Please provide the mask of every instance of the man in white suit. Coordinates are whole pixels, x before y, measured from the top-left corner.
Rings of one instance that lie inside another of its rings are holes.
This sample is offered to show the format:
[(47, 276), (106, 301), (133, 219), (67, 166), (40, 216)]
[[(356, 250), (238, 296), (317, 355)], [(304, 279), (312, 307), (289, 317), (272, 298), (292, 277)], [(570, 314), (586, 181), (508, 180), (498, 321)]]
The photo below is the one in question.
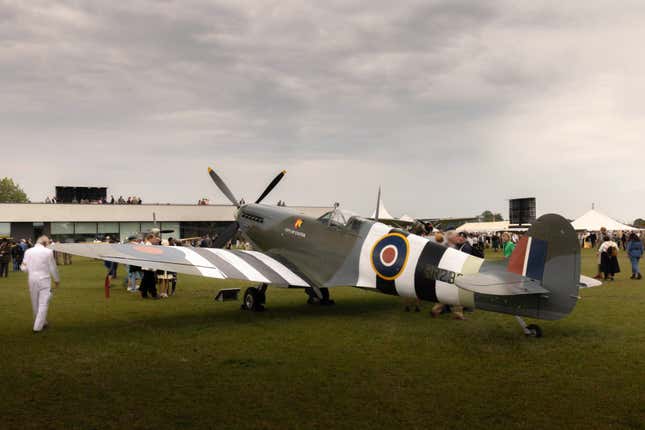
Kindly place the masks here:
[(34, 318), (33, 332), (38, 333), (47, 327), (47, 315), (49, 303), (52, 295), (51, 290), (51, 278), (53, 277), (55, 287), (59, 287), (59, 277), (52, 249), (47, 248), (51, 242), (47, 236), (41, 236), (37, 241), (36, 245), (26, 251), (21, 266), (21, 270), (28, 272), (28, 280)]

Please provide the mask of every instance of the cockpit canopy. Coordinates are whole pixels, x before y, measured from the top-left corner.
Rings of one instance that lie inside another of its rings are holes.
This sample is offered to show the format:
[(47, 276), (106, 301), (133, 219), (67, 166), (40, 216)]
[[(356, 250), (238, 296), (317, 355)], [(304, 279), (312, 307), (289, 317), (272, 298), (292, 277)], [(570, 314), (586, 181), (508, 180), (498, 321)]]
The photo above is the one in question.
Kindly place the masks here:
[(326, 225), (334, 225), (343, 227), (347, 226), (352, 218), (358, 217), (357, 213), (344, 209), (337, 208), (324, 214), (318, 218), (318, 221)]

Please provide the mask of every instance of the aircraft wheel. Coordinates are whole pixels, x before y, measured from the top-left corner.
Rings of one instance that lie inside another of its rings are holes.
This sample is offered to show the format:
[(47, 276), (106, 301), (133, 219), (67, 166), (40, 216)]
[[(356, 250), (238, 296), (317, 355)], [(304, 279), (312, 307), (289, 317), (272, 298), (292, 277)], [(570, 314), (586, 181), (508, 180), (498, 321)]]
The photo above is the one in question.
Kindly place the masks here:
[(542, 336), (542, 332), (541, 328), (537, 325), (533, 324), (531, 324), (526, 327), (529, 332), (528, 336), (534, 337), (537, 338), (541, 338)]
[(243, 310), (255, 310), (257, 302), (257, 296), (258, 290), (254, 287), (248, 287), (245, 291), (243, 298), (243, 302), (242, 307)]
[(259, 290), (255, 287), (248, 287), (245, 292), (243, 299), (243, 303), (240, 307), (244, 310), (256, 311), (256, 312), (265, 310), (263, 305), (265, 301), (265, 297), (264, 293)]

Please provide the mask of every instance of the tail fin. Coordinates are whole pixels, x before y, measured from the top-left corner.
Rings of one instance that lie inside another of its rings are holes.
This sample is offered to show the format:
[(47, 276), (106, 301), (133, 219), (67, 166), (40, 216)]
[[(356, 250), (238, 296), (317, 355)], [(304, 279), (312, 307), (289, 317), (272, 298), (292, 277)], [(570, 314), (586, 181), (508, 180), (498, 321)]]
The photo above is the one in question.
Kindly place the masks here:
[(518, 244), (512, 255), (506, 268), (495, 262), (485, 262), (477, 274), (461, 276), (454, 282), (458, 287), (474, 293), (474, 301), (477, 308), (498, 312), (549, 320), (561, 319), (569, 314), (577, 304), (580, 281), (580, 250), (575, 232), (569, 222), (559, 215), (550, 214), (540, 217)]
[[(546, 243), (546, 250), (544, 260), (543, 274), (541, 279), (542, 287), (549, 290), (550, 294), (540, 300), (538, 312), (539, 318), (553, 320), (563, 318), (571, 312), (577, 303), (580, 278), (580, 248), (575, 231), (569, 222), (561, 216), (553, 214), (549, 214), (541, 217), (533, 223), (527, 234), (532, 242), (538, 241)], [(525, 276), (529, 276), (528, 272)]]

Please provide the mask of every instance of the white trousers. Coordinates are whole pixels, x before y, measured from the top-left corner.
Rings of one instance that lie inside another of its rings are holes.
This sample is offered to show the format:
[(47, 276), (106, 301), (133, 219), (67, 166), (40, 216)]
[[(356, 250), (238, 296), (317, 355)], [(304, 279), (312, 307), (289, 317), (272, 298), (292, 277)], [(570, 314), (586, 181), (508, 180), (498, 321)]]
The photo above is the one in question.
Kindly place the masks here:
[(33, 331), (41, 331), (47, 323), (47, 316), (49, 304), (52, 295), (51, 292), (51, 280), (48, 278), (45, 279), (33, 280), (29, 280), (29, 286), (34, 320)]

